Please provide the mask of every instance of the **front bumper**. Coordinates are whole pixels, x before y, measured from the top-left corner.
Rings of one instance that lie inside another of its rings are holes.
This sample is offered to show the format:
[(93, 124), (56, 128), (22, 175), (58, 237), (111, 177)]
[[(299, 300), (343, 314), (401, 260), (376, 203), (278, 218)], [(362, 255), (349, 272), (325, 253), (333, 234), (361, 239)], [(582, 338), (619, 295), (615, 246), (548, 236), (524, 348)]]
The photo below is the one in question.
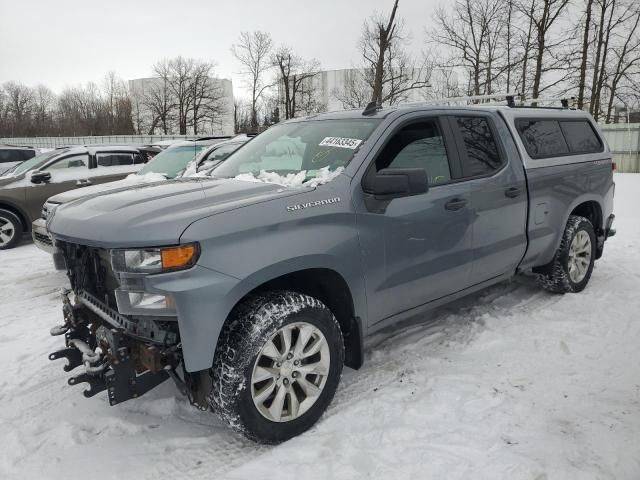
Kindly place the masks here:
[(39, 218), (32, 223), (32, 237), (34, 242), (36, 246), (42, 250), (52, 254), (56, 251), (53, 240), (48, 231), (46, 227), (46, 222), (43, 218)]
[(131, 326), (122, 324), (126, 319), (107, 307), (98, 300), (87, 294), (76, 297), (73, 304), (69, 297), (70, 291), (64, 291), (63, 296), (63, 304), (64, 324), (53, 328), (50, 333), (55, 336), (64, 335), (65, 341), (65, 348), (49, 354), (50, 361), (66, 357), (68, 363), (63, 369), (68, 372), (82, 366), (84, 371), (68, 380), (69, 386), (87, 382), (89, 388), (83, 392), (85, 397), (91, 397), (102, 391), (107, 390), (110, 405), (115, 405), (144, 394), (167, 379), (180, 362), (180, 355), (177, 346), (168, 346), (142, 340), (129, 333)]

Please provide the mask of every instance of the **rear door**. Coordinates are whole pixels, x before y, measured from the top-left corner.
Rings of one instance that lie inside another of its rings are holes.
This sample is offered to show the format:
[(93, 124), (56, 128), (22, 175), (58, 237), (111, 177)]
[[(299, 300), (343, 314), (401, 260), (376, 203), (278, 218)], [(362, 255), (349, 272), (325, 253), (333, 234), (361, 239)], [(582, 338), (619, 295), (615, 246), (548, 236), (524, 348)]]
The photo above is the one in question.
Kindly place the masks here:
[(142, 154), (138, 152), (97, 151), (92, 162), (89, 177), (89, 184), (97, 184), (106, 183), (122, 179), (131, 174), (140, 170), (146, 161), (146, 157)]
[(524, 168), (510, 133), (501, 119), (490, 114), (474, 113), (449, 117), (451, 128), (454, 133), (460, 154), (462, 178), (469, 185), (473, 210), (473, 264), (470, 275), (470, 281), (474, 285), (507, 273), (513, 273), (523, 257), (527, 246), (526, 229), (528, 203)]

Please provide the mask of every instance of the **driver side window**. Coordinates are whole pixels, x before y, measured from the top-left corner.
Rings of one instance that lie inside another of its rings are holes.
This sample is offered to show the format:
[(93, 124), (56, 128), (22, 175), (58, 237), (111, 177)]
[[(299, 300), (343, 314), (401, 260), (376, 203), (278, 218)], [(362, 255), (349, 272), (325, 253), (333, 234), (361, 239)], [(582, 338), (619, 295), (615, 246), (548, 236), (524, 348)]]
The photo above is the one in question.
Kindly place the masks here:
[(404, 127), (399, 131), (395, 133), (376, 160), (376, 169), (394, 169), (421, 168), (425, 169), (428, 175), (430, 185), (436, 185), (449, 182), (451, 178), (451, 171), (443, 137), (436, 123), (433, 119), (410, 124)]
[(64, 158), (48, 166), (45, 170), (54, 170), (71, 168), (84, 167), (86, 168), (88, 164), (88, 156), (84, 154), (82, 155), (76, 155)]

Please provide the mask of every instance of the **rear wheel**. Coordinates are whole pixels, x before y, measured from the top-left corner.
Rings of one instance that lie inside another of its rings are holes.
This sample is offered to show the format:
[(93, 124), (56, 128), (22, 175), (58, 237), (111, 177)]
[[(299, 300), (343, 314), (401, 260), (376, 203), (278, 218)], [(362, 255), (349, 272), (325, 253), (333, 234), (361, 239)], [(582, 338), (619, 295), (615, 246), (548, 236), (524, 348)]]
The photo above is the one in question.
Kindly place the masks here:
[(340, 328), (331, 311), (321, 302), (313, 297), (293, 292), (269, 292), (250, 299), (235, 309), (219, 340), (213, 367), (213, 387), (209, 397), (210, 405), (231, 427), (252, 439), (264, 443), (277, 443), (303, 433), (317, 421), (332, 400), (338, 385), (344, 361), (344, 345)]
[(10, 249), (16, 246), (21, 240), (23, 232), (22, 224), (19, 218), (13, 213), (9, 211), (0, 209), (0, 250)]
[(593, 226), (587, 218), (571, 215), (569, 219), (559, 248), (550, 264), (538, 270), (540, 280), (544, 288), (555, 293), (579, 292), (584, 290), (591, 276), (596, 255), (596, 239)]

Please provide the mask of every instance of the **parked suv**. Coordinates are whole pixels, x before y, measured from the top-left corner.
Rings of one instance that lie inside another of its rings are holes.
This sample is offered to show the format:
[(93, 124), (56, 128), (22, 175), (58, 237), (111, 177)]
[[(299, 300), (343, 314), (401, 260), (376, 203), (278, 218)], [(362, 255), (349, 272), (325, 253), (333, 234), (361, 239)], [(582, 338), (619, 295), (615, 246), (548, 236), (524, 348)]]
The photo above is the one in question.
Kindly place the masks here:
[(64, 268), (64, 264), (61, 260), (60, 253), (53, 245), (45, 223), (50, 212), (60, 205), (82, 197), (135, 187), (147, 183), (162, 181), (209, 170), (221, 162), (249, 139), (246, 135), (239, 135), (228, 140), (221, 139), (190, 142), (181, 142), (167, 148), (151, 160), (139, 171), (121, 180), (64, 192), (53, 196), (46, 201), (42, 209), (42, 216), (34, 221), (32, 225), (32, 234), (35, 245), (39, 248), (54, 255), (54, 265), (58, 268)]
[(0, 177), (8, 170), (24, 161), (34, 157), (38, 153), (37, 150), (32, 147), (22, 146), (18, 146), (0, 145)]
[(63, 252), (72, 291), (63, 296), (64, 324), (51, 330), (53, 335), (64, 335), (65, 348), (50, 355), (50, 359), (67, 358), (67, 371), (82, 366), (82, 372), (69, 380), (70, 385), (87, 382), (87, 398), (105, 389), (111, 405), (139, 396), (171, 376), (196, 407), (215, 410), (232, 428), (255, 440), (274, 444), (306, 431), (323, 414), (335, 394), (344, 364), (357, 369), (363, 362), (363, 338), (383, 328), (523, 272), (533, 272), (550, 292), (581, 292), (590, 280), (595, 260), (603, 254), (605, 240), (613, 234), (613, 165), (610, 152), (592, 117), (581, 111), (563, 109), (410, 105), (322, 114), (277, 124), (240, 148), (207, 177), (179, 179), (71, 202), (58, 208), (48, 223), (56, 245)]
[(33, 221), (41, 216), (41, 210), (47, 198), (61, 192), (94, 184), (114, 181), (140, 169), (147, 160), (147, 156), (144, 150), (128, 146), (81, 146), (57, 149), (42, 156), (35, 157), (19, 165), (8, 176), (0, 178), (0, 250), (12, 248), (20, 242), (23, 233), (29, 231)]

